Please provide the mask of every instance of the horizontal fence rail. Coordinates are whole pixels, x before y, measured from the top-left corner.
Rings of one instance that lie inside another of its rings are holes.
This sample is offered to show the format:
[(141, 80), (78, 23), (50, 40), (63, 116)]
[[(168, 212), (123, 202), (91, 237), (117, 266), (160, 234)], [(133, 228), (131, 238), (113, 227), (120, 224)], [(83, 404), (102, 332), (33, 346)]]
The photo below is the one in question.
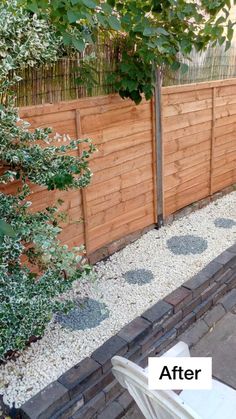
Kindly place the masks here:
[[(92, 138), (99, 151), (91, 159), (90, 166), (94, 174), (91, 185), (82, 191), (50, 192), (36, 186), (31, 198), (34, 210), (40, 210), (56, 201), (59, 197), (65, 201), (62, 208), (69, 216), (64, 224), (62, 236), (63, 242), (71, 246), (85, 243), (88, 255), (110, 243), (155, 223), (157, 218), (156, 211), (157, 198), (155, 173), (156, 157), (153, 103), (144, 101), (139, 107), (128, 100), (122, 100), (117, 94), (22, 108), (20, 116), (31, 122), (33, 127), (51, 126), (55, 132), (68, 134), (72, 137)], [(164, 160), (163, 169), (164, 213), (165, 217), (192, 203), (209, 196), (236, 182), (236, 79), (167, 87), (162, 88), (162, 108)]]

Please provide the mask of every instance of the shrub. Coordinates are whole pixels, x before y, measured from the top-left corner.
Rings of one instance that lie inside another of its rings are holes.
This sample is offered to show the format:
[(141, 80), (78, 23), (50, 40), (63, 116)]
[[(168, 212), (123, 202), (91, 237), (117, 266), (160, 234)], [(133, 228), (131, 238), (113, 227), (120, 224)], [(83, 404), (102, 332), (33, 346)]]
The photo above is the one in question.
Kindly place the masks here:
[[(53, 207), (36, 213), (29, 209), (31, 203), (29, 199), (32, 184), (44, 185), (50, 190), (56, 189), (64, 190), (84, 187), (90, 183), (91, 173), (88, 167), (88, 160), (95, 147), (86, 139), (87, 148), (79, 157), (68, 156), (68, 151), (77, 150), (81, 140), (71, 140), (68, 145), (54, 146), (50, 137), (51, 129), (29, 130), (29, 124), (20, 120), (17, 110), (14, 106), (14, 85), (19, 79), (17, 71), (27, 65), (31, 66), (55, 60), (61, 49), (60, 39), (55, 34), (55, 30), (45, 18), (41, 19), (17, 6), (17, 1), (6, 0), (0, 4), (0, 146), (1, 163), (0, 183), (6, 185), (0, 194), (0, 226), (1, 230), (0, 239), (0, 359), (9, 351), (22, 350), (31, 336), (41, 336), (52, 315), (59, 310), (66, 311), (71, 307), (71, 303), (58, 297), (72, 286), (72, 282), (88, 272), (89, 268), (83, 261), (83, 249), (75, 248), (70, 251), (60, 243), (58, 236), (61, 231), (60, 222), (59, 202)], [(20, 186), (15, 195), (5, 193), (9, 184), (16, 181)], [(9, 71), (13, 72), (13, 79), (9, 81)]]

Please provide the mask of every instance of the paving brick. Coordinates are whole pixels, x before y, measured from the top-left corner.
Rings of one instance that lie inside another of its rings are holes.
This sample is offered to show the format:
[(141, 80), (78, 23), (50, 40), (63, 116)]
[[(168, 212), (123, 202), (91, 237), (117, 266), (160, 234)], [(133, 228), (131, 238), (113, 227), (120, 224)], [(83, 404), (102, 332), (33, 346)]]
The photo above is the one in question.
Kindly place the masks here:
[(206, 314), (203, 319), (207, 324), (210, 328), (212, 326), (223, 317), (226, 311), (225, 310), (222, 305), (218, 304), (218, 305), (214, 307), (207, 313)]
[(195, 297), (201, 294), (202, 291), (210, 285), (210, 278), (209, 276), (205, 276), (202, 272), (200, 272), (183, 284), (183, 287), (185, 287), (193, 292), (193, 297)]
[(71, 400), (61, 409), (54, 415), (49, 418), (51, 419), (68, 419), (79, 409), (84, 405), (84, 399), (82, 394), (78, 395), (80, 396), (77, 396)]
[(236, 289), (233, 289), (233, 290), (226, 294), (223, 298), (219, 300), (219, 303), (222, 304), (226, 311), (229, 311), (236, 303)]
[(97, 419), (120, 419), (124, 415), (124, 411), (122, 407), (117, 401), (114, 401), (108, 405), (97, 417)]
[(192, 292), (186, 288), (182, 287), (180, 287), (174, 290), (174, 291), (164, 298), (165, 301), (170, 304), (174, 307), (174, 311), (175, 313), (179, 310), (192, 299)]
[(196, 314), (196, 319), (198, 319), (211, 308), (213, 304), (212, 297), (209, 298), (203, 302), (192, 311)]
[(114, 379), (114, 377), (112, 371), (108, 371), (105, 375), (102, 375), (99, 379), (94, 382), (96, 383), (92, 383), (90, 387), (89, 387), (85, 390), (83, 392), (85, 402), (87, 402), (93, 398), (94, 397), (106, 386), (111, 383)]
[(92, 353), (91, 358), (98, 362), (102, 367), (103, 372), (106, 372), (110, 367), (111, 369), (111, 358), (115, 355), (123, 355), (127, 352), (128, 348), (127, 342), (119, 336), (115, 335), (106, 341), (103, 345), (98, 348)]
[(155, 332), (154, 332), (151, 334), (150, 334), (140, 341), (139, 344), (141, 348), (141, 352), (143, 353), (147, 351), (153, 344), (154, 343), (163, 335), (163, 331), (162, 329)]
[(118, 397), (116, 401), (121, 405), (124, 411), (125, 414), (129, 408), (134, 404), (134, 400), (127, 390), (125, 392)]
[(157, 328), (161, 326), (166, 319), (170, 317), (170, 316), (173, 312), (173, 306), (162, 300), (160, 300), (154, 305), (143, 313), (142, 316), (144, 318), (151, 322), (154, 328)]
[(212, 296), (213, 305), (227, 292), (227, 288), (228, 289), (226, 284), (222, 284)]
[(132, 361), (134, 361), (140, 357), (142, 352), (141, 347), (140, 345), (135, 345), (134, 347), (127, 352), (124, 356), (126, 358)]
[(235, 244), (228, 248), (227, 250), (228, 252), (232, 252), (232, 253), (236, 254), (236, 242)]
[(212, 284), (203, 291), (202, 290), (201, 297), (201, 302), (205, 301), (206, 300), (213, 295), (215, 291), (219, 288), (219, 283), (217, 282), (213, 282)]
[(203, 336), (208, 332), (209, 328), (207, 324), (201, 319), (199, 319), (190, 329), (186, 330), (183, 334), (179, 336), (178, 340), (180, 341), (184, 341), (190, 347), (197, 343), (202, 337)]
[(182, 320), (183, 316), (183, 314), (182, 310), (179, 310), (178, 312), (174, 314), (168, 319), (164, 322), (162, 327), (163, 327), (164, 332), (167, 332), (173, 328), (178, 322)]
[(228, 265), (234, 270), (236, 270), (236, 257), (234, 257), (229, 263)]
[(103, 391), (101, 391), (98, 395), (80, 409), (69, 418), (72, 419), (89, 419), (94, 418), (97, 412), (101, 411), (105, 406), (105, 395)]
[(118, 336), (125, 340), (128, 344), (129, 348), (142, 339), (151, 329), (151, 323), (145, 319), (141, 317), (137, 317), (132, 321), (122, 328), (118, 334)]
[(226, 268), (226, 270), (219, 275), (216, 276), (218, 277), (214, 280), (219, 284), (222, 284), (226, 282), (228, 278), (230, 278), (232, 276), (233, 272), (231, 268)]
[(101, 365), (91, 358), (87, 357), (87, 358), (83, 359), (80, 363), (70, 369), (60, 377), (59, 377), (58, 381), (66, 387), (69, 391), (71, 398), (76, 394), (80, 393), (83, 391), (102, 374)]
[(214, 261), (223, 265), (225, 265), (232, 260), (235, 256), (235, 254), (226, 250), (217, 257), (214, 260)]
[(196, 317), (195, 313), (191, 312), (176, 325), (175, 328), (177, 332), (177, 335), (181, 334), (184, 330), (185, 330), (191, 325), (195, 322), (196, 318)]
[(183, 318), (193, 311), (194, 308), (201, 303), (202, 299), (201, 300), (201, 295), (200, 295), (196, 297), (192, 300), (185, 306), (182, 308), (183, 314)]
[[(177, 334), (175, 329), (172, 329), (172, 330), (163, 335), (158, 341), (154, 347), (152, 351), (155, 355), (162, 351), (165, 348), (172, 342), (173, 342), (176, 337)], [(150, 354), (149, 356), (151, 356)]]
[(225, 281), (225, 283), (227, 286), (227, 291), (229, 291), (235, 288), (236, 288), (236, 272), (234, 272), (231, 277), (226, 280), (228, 281)]
[(23, 419), (47, 419), (51, 418), (53, 414), (61, 408), (65, 403), (69, 401), (69, 394), (67, 389), (61, 384), (56, 380), (41, 391), (21, 406), (20, 413)]
[(219, 273), (222, 272), (222, 265), (214, 261), (212, 261), (202, 270), (197, 274), (183, 284), (183, 286), (187, 288), (188, 289), (192, 290), (193, 294), (194, 297), (200, 294), (203, 290), (207, 288), (213, 280), (214, 276)]
[(119, 396), (124, 390), (116, 379), (114, 379), (111, 383), (104, 388), (103, 391), (105, 395), (106, 404), (115, 398)]

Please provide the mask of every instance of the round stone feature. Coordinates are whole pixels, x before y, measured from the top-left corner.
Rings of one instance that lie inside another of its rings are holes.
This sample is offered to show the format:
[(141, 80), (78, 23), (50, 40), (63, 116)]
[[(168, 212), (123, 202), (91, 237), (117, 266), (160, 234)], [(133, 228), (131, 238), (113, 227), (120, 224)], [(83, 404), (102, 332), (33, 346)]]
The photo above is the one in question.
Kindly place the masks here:
[(56, 317), (56, 321), (60, 323), (63, 327), (75, 330), (82, 330), (91, 329), (96, 327), (104, 320), (109, 317), (109, 310), (105, 304), (93, 299), (87, 298), (76, 301), (76, 307), (67, 314), (58, 314)]
[(123, 276), (125, 279), (129, 284), (140, 285), (144, 285), (151, 282), (154, 278), (154, 276), (151, 270), (143, 269), (133, 269), (135, 270), (130, 270), (124, 273)]
[(180, 255), (201, 254), (202, 253), (207, 249), (208, 245), (207, 240), (199, 236), (193, 235), (185, 235), (181, 236), (174, 236), (167, 240), (167, 246), (168, 248), (173, 254)]
[(230, 229), (234, 226), (236, 225), (236, 221), (232, 219), (228, 218), (216, 218), (214, 222), (215, 226), (219, 228)]

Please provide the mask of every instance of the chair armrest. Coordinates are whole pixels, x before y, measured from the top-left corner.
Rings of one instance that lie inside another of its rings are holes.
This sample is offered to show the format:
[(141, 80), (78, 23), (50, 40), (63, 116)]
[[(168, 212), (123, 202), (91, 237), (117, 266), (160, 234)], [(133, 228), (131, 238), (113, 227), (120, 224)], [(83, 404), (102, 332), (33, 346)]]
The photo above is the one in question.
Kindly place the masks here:
[[(189, 350), (188, 345), (185, 343), (181, 341), (174, 346), (168, 350), (168, 351), (161, 355), (161, 357), (189, 357), (191, 356)], [(145, 368), (145, 373), (148, 374), (148, 367)]]

